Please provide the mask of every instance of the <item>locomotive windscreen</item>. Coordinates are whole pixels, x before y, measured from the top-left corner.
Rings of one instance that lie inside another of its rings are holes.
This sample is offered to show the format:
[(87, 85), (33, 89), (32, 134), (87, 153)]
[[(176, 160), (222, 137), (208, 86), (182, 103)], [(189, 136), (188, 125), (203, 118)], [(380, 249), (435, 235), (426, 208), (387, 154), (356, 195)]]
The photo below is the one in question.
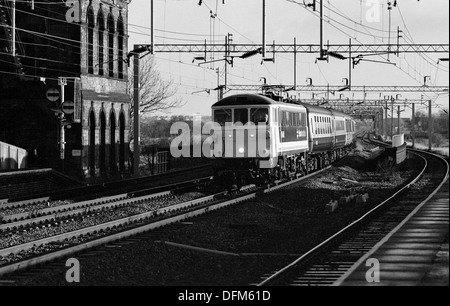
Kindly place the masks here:
[(238, 123), (239, 122), (243, 124), (244, 125), (248, 123), (248, 109), (235, 109), (234, 112), (234, 123)]
[(268, 123), (268, 109), (263, 108), (260, 108), (256, 109), (251, 109), (251, 121), (256, 124), (261, 123)]
[(228, 122), (232, 123), (232, 110), (230, 109), (220, 109), (214, 111), (214, 121), (218, 123), (223, 126)]

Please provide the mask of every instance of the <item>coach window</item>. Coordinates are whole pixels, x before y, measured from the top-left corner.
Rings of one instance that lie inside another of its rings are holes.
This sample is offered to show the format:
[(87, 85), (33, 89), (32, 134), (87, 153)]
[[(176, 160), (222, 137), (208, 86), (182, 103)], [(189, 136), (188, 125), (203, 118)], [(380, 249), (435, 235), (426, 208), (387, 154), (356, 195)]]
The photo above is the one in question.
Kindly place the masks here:
[(214, 115), (214, 121), (223, 126), (228, 122), (231, 123), (232, 121), (232, 110), (230, 109), (222, 109), (218, 110), (215, 110)]
[(314, 129), (316, 136), (318, 134), (317, 123), (317, 118), (318, 117), (314, 116)]
[(234, 112), (234, 123), (238, 123), (239, 122), (243, 124), (244, 125), (248, 123), (248, 109), (235, 109)]
[(306, 115), (305, 113), (301, 113), (300, 125), (304, 127), (306, 126)]
[(268, 109), (258, 108), (260, 109), (251, 109), (250, 115), (251, 114), (250, 118), (251, 122), (256, 123), (254, 124), (263, 123), (269, 123), (269, 114)]

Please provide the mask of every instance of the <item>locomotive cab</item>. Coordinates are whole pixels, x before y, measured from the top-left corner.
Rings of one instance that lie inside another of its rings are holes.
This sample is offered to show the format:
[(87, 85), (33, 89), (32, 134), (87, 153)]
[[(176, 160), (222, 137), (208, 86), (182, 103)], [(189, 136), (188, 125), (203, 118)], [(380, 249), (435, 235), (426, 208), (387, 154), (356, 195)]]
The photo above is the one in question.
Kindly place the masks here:
[(261, 160), (268, 159), (271, 153), (270, 149), (272, 145), (270, 136), (272, 125), (270, 113), (272, 111), (267, 107), (250, 107), (246, 108), (240, 107), (225, 107), (223, 108), (217, 108), (213, 110), (213, 115), (214, 121), (222, 127), (222, 144), (223, 152), (215, 158), (225, 158), (242, 159), (255, 158)]
[(214, 122), (222, 127), (221, 139), (222, 150), (214, 156), (213, 166), (217, 177), (222, 177), (225, 181), (236, 182), (238, 186), (248, 182), (253, 182), (257, 183), (261, 181), (263, 176), (267, 176), (266, 169), (273, 168), (277, 165), (276, 149), (277, 149), (276, 141), (277, 137), (273, 137), (277, 132), (277, 118), (273, 102), (276, 102), (263, 96), (255, 95), (238, 95), (226, 98), (215, 104), (212, 108), (212, 115)]

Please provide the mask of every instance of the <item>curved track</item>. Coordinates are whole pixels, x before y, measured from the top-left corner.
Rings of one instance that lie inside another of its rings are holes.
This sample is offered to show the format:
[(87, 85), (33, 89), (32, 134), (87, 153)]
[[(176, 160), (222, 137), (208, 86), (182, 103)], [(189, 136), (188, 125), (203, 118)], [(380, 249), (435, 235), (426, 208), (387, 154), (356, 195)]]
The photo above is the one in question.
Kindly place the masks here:
[(404, 187), (389, 199), (379, 205), (374, 209), (330, 238), (320, 244), (284, 268), (269, 275), (265, 275), (258, 284), (259, 286), (282, 285), (307, 286), (326, 286), (331, 285), (347, 272), (353, 264), (390, 232), (401, 222), (423, 201), (436, 190), (448, 179), (449, 165), (444, 159), (436, 155), (424, 152), (415, 151), (414, 153), (422, 157), (424, 161), (423, 170)]

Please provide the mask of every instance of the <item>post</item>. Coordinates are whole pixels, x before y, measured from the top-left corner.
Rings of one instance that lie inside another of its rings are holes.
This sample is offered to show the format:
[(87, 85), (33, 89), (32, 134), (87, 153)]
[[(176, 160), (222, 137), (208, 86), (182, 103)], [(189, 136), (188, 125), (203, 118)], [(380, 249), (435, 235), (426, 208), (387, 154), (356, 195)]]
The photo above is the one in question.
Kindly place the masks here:
[(394, 100), (392, 97), (391, 104), (391, 140), (392, 140), (394, 133), (393, 134), (394, 126)]
[(387, 139), (388, 133), (388, 125), (387, 127), (388, 119), (388, 102), (386, 99), (385, 105), (386, 103), (385, 110), (385, 123), (384, 121), (385, 129), (384, 127), (385, 135), (385, 139)]
[(13, 0), (12, 5), (12, 56), (16, 57), (16, 0)]
[(225, 38), (225, 44), (226, 48), (224, 65), (225, 73), (225, 89), (226, 91), (228, 80), (228, 76), (227, 78), (228, 70), (228, 61), (227, 61), (229, 38), (227, 35)]
[(391, 44), (391, 14), (392, 8), (389, 3), (388, 9), (389, 13), (389, 21), (388, 38), (388, 61), (390, 61)]
[[(65, 136), (64, 117), (64, 113), (61, 113), (60, 122), (60, 151), (61, 167), (62, 171), (64, 171), (65, 165)], [(65, 100), (65, 89), (66, 83), (63, 78), (60, 78), (59, 81), (61, 92), (61, 106), (60, 104), (61, 110)]]
[(413, 103), (412, 106), (412, 146), (414, 149), (415, 145), (415, 103)]
[(398, 107), (398, 135), (402, 134), (401, 133), (401, 122), (400, 118), (401, 110), (399, 105)]
[(379, 111), (376, 114), (375, 118), (376, 122), (375, 124), (376, 130), (376, 135), (379, 135), (381, 129), (380, 127), (381, 119), (381, 115)]
[[(140, 89), (139, 66), (139, 55), (137, 52), (134, 56), (134, 109), (133, 107), (134, 115), (134, 149), (133, 155), (134, 153), (133, 171), (134, 177), (139, 177), (140, 151)], [(134, 49), (137, 49), (137, 44)]]
[(296, 37), (294, 37), (294, 91), (297, 86), (297, 54), (296, 50), (297, 48), (296, 41)]
[(62, 170), (63, 172), (65, 169), (64, 165), (65, 157), (65, 135), (64, 118), (64, 114), (61, 114), (60, 127), (60, 155)]
[(323, 0), (319, 0), (320, 2), (320, 59), (323, 59), (324, 57), (323, 40), (324, 36), (323, 38)]
[(217, 85), (218, 91), (217, 89), (218, 94), (217, 97), (217, 101), (220, 101), (222, 98), (221, 94), (220, 77), (220, 68), (216, 68), (217, 76)]
[(323, 0), (319, 0), (320, 2), (320, 59), (322, 59), (324, 55), (323, 42)]
[(349, 91), (351, 91), (352, 81), (352, 63), (353, 65), (352, 58), (352, 40), (350, 37), (349, 42), (349, 84), (348, 82)]
[(154, 0), (150, 0), (151, 2), (151, 54), (154, 54)]
[(266, 28), (266, 0), (263, 0), (263, 4), (262, 13), (263, 14), (262, 19), (263, 19), (262, 22), (262, 58), (264, 59), (266, 56), (266, 32), (265, 34)]
[(432, 147), (432, 134), (433, 126), (432, 109), (432, 102), (433, 101), (429, 100), (429, 125), (428, 129), (429, 139), (429, 151), (431, 151)]
[(219, 86), (218, 91), (218, 99), (219, 101), (223, 99), (224, 97), (224, 86)]
[(384, 109), (382, 105), (381, 105), (381, 100), (380, 103), (381, 106), (380, 109), (381, 110), (380, 115), (380, 135), (384, 135)]

